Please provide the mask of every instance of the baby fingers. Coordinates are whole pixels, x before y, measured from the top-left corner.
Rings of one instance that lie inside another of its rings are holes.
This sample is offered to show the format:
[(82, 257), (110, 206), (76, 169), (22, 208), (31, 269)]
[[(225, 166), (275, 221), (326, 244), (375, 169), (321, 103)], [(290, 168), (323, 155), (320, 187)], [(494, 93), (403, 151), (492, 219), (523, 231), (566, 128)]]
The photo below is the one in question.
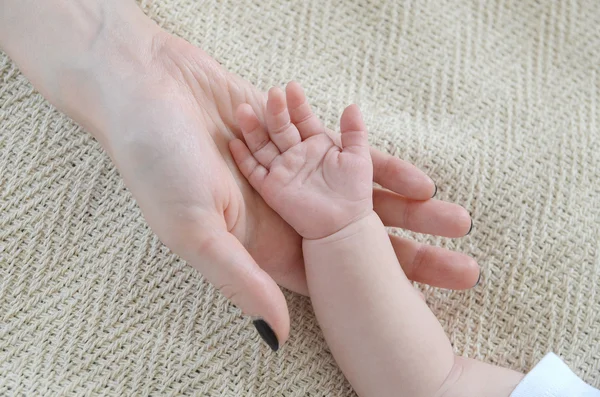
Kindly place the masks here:
[(242, 104), (237, 108), (236, 117), (243, 134), (247, 147), (258, 162), (264, 167), (268, 168), (272, 162), (280, 153), (278, 148), (270, 138), (267, 132), (249, 104)]

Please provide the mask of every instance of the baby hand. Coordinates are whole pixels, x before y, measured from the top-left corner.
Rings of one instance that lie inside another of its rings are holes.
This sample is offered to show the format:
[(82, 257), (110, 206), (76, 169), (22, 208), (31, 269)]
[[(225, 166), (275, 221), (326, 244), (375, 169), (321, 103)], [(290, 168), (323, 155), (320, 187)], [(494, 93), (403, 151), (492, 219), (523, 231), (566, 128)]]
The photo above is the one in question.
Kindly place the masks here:
[(265, 201), (270, 206), (305, 239), (317, 239), (329, 236), (372, 212), (372, 182), (373, 172), (366, 130), (358, 105), (349, 105), (341, 115), (341, 148), (326, 134), (322, 125), (312, 112), (300, 84), (292, 82), (287, 85), (285, 94), (279, 88), (273, 88), (269, 91), (266, 116), (266, 131), (249, 104), (243, 104), (238, 108), (236, 116), (246, 143), (238, 139), (231, 141), (230, 150), (241, 172)]

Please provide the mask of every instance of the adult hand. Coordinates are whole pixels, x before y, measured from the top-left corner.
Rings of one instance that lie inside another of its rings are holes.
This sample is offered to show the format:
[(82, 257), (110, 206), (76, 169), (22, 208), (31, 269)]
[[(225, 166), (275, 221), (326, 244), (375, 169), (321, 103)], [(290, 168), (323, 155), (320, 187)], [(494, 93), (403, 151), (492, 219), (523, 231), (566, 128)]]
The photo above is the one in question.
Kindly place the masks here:
[[(249, 103), (260, 118), (264, 118), (266, 95), (252, 85), (227, 71), (200, 49), (159, 29), (133, 3), (120, 1), (44, 2), (42, 9), (33, 7), (26, 0), (3, 6), (4, 26), (0, 32), (1, 45), (46, 98), (92, 133), (108, 152), (135, 198), (151, 228), (168, 247), (197, 269), (244, 313), (262, 318), (274, 331), (281, 344), (289, 334), (289, 316), (285, 299), (277, 284), (303, 294), (307, 293), (300, 238), (291, 227), (269, 208), (238, 171), (229, 153), (228, 142), (235, 137), (242, 138), (233, 114), (241, 103)], [(472, 228), (469, 213), (457, 205), (429, 199), (435, 193), (435, 185), (427, 176), (410, 164), (372, 149), (375, 181), (387, 189), (373, 189), (374, 208), (386, 225), (450, 237), (462, 237)], [(466, 255), (392, 236), (392, 241), (402, 267), (409, 278), (436, 286), (459, 289), (472, 287), (479, 276), (478, 264)], [(52, 25), (52, 36), (43, 30), (44, 23)], [(18, 37), (26, 42), (8, 41), (7, 37)], [(68, 23), (77, 16), (78, 24)]]

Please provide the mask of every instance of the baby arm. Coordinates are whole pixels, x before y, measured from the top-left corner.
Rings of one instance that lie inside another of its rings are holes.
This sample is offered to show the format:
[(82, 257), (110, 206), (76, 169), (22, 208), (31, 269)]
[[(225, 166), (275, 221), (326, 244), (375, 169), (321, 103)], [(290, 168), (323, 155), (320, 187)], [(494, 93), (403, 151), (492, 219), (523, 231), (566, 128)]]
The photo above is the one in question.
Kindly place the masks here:
[(239, 169), (269, 205), (303, 237), (303, 248), (309, 290), (317, 318), (333, 354), (341, 369), (360, 396), (461, 397), (475, 396), (508, 397), (522, 377), (519, 373), (454, 356), (451, 345), (439, 323), (402, 272), (384, 227), (372, 207), (372, 165), (369, 154), (366, 129), (356, 105), (346, 108), (341, 118), (341, 146), (336, 145), (324, 132), (322, 126), (310, 110), (300, 86), (290, 82), (285, 93), (272, 88), (267, 99), (266, 130), (248, 105), (242, 105), (236, 114), (246, 142), (232, 140), (230, 148)]
[(426, 396), (462, 397), (469, 396), (509, 396), (522, 377), (519, 373), (456, 356), (440, 324), (405, 276), (398, 264), (384, 227), (376, 214), (372, 214), (332, 235), (318, 240), (304, 240), (303, 246), (307, 277), (312, 302), (318, 320), (333, 355), (359, 396)]
[(344, 373), (360, 396), (433, 396), (445, 381), (454, 364), (454, 353), (438, 322), (403, 273), (395, 258), (392, 247), (384, 227), (374, 212), (334, 234), (319, 240), (303, 240), (303, 249), (310, 294), (316, 315), (333, 354)]

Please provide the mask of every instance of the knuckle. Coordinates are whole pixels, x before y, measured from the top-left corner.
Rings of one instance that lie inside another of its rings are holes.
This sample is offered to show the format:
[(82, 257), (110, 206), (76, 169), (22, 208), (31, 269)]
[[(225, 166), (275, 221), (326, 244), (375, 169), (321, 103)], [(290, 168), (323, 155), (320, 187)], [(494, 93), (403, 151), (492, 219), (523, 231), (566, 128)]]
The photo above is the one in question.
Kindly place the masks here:
[(219, 286), (217, 286), (217, 288), (224, 297), (235, 305), (237, 306), (236, 301), (235, 303), (236, 298), (239, 294), (239, 289), (234, 286), (235, 285), (228, 283), (226, 283)]
[(402, 216), (403, 226), (404, 228), (411, 229), (413, 219), (413, 215), (414, 211), (411, 204), (410, 203), (406, 203), (402, 212)]
[(269, 144), (270, 140), (268, 136), (266, 136), (254, 142), (253, 145), (252, 152), (255, 153), (262, 151)]
[(407, 277), (412, 278), (416, 277), (421, 268), (423, 267), (427, 260), (428, 250), (428, 245), (420, 244), (417, 248), (414, 256), (410, 270), (410, 276), (407, 275)]
[(285, 120), (285, 121), (278, 123), (279, 125), (274, 128), (270, 129), (270, 133), (273, 135), (277, 135), (282, 134), (289, 130), (292, 124), (291, 123), (289, 119)]

